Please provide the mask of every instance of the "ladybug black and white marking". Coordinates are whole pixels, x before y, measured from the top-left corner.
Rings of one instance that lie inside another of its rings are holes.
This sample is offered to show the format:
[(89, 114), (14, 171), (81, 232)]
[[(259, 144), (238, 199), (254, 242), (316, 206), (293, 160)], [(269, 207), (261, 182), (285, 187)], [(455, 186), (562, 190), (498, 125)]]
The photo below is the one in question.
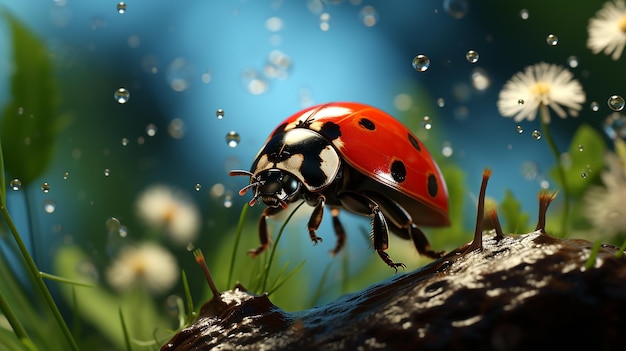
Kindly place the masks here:
[(419, 254), (438, 259), (443, 253), (433, 251), (426, 237), (417, 225), (444, 226), (449, 225), (447, 188), (439, 168), (421, 141), (406, 127), (390, 115), (374, 107), (358, 103), (338, 102), (313, 106), (297, 113), (286, 119), (272, 132), (252, 164), (250, 171), (234, 170), (229, 174), (250, 176), (250, 183), (239, 191), (241, 196), (251, 189), (253, 197), (248, 204), (253, 205), (260, 199), (267, 206), (259, 220), (260, 247), (248, 251), (254, 257), (268, 248), (270, 240), (266, 219), (287, 208), (290, 203), (303, 200), (315, 208), (307, 224), (311, 240), (315, 243), (323, 240), (315, 234), (322, 220), (325, 206), (330, 206), (337, 243), (331, 253), (335, 254), (343, 248), (346, 235), (338, 216), (340, 209), (371, 217), (373, 248), (385, 263), (396, 270), (405, 264), (394, 262), (385, 251), (389, 245), (389, 231), (403, 238), (412, 240)]

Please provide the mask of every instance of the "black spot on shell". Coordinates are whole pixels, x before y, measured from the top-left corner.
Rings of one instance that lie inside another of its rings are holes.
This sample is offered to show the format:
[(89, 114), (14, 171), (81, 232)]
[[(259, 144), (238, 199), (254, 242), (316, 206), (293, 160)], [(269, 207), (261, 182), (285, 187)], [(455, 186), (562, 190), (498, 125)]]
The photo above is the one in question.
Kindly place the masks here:
[(416, 137), (409, 133), (408, 136), (408, 138), (411, 144), (417, 151), (421, 152), (421, 147), (419, 142)]
[(371, 130), (375, 130), (376, 128), (375, 124), (370, 120), (366, 118), (362, 118), (359, 122), (359, 126), (360, 125), (366, 129)]
[(322, 126), (319, 132), (330, 141), (334, 140), (340, 137), (341, 133), (339, 125), (335, 123), (331, 122), (325, 122)]
[(399, 160), (395, 160), (391, 165), (390, 171), (392, 176), (395, 181), (400, 182), (398, 183), (403, 182), (406, 178), (406, 170), (405, 166), (403, 162)]
[(428, 192), (431, 197), (435, 197), (437, 195), (438, 191), (438, 187), (437, 180), (434, 174), (429, 174), (428, 179), (428, 185), (427, 183)]

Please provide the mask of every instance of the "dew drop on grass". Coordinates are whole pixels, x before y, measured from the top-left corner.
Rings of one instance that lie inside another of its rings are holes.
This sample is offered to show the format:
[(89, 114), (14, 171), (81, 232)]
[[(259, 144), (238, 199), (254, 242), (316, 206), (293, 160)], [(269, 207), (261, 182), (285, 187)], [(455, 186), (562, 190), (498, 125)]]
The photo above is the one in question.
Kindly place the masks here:
[(616, 111), (620, 111), (624, 109), (626, 103), (623, 97), (619, 95), (613, 95), (611, 96), (610, 96), (607, 102), (608, 105), (611, 110)]
[(240, 141), (240, 136), (237, 132), (233, 131), (231, 131), (227, 133), (226, 138), (227, 145), (232, 148), (237, 147)]
[(552, 46), (556, 46), (557, 45), (559, 40), (557, 36), (553, 34), (549, 34), (546, 38), (546, 42), (550, 45)]
[(224, 110), (220, 108), (221, 109), (217, 109), (216, 113), (216, 117), (219, 119), (222, 119), (223, 118), (225, 114)]
[(537, 130), (533, 130), (532, 134), (531, 134), (533, 139), (536, 140), (540, 140), (541, 138), (541, 133)]
[(473, 50), (469, 50), (466, 54), (466, 60), (470, 63), (474, 64), (478, 62), (479, 58), (479, 53)]
[(124, 88), (120, 88), (115, 91), (114, 96), (115, 101), (119, 103), (120, 104), (124, 104), (129, 101), (130, 95), (129, 91)]
[(594, 101), (590, 103), (590, 107), (593, 112), (597, 112), (599, 109), (599, 103), (595, 101)]
[(416, 71), (420, 72), (424, 72), (427, 71), (430, 65), (430, 60), (426, 55), (420, 54), (416, 56), (415, 56), (412, 62), (413, 67)]
[(42, 182), (41, 189), (43, 193), (48, 193), (50, 191), (50, 187), (49, 183), (45, 182), (43, 184)]
[(42, 202), (42, 207), (44, 211), (45, 212), (49, 214), (54, 213), (56, 209), (56, 204), (53, 200), (49, 199), (44, 199)]
[(17, 191), (21, 189), (22, 184), (20, 180), (17, 178), (14, 179), (10, 181), (10, 186), (13, 191)]
[(122, 2), (119, 2), (116, 7), (119, 14), (124, 14), (126, 11), (127, 7), (126, 3)]

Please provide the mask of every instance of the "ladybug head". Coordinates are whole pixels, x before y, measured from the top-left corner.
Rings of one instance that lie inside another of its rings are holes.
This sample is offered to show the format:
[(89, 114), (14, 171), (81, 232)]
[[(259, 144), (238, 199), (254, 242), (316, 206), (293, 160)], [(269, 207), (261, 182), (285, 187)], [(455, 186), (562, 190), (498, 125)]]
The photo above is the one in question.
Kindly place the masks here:
[(301, 182), (299, 180), (287, 172), (276, 168), (272, 168), (260, 172), (256, 175), (250, 172), (244, 171), (231, 171), (229, 175), (247, 175), (251, 177), (251, 183), (240, 190), (238, 194), (243, 195), (251, 188), (254, 193), (254, 197), (249, 203), (252, 207), (260, 197), (264, 204), (270, 207), (281, 207), (286, 208), (288, 203), (299, 195)]

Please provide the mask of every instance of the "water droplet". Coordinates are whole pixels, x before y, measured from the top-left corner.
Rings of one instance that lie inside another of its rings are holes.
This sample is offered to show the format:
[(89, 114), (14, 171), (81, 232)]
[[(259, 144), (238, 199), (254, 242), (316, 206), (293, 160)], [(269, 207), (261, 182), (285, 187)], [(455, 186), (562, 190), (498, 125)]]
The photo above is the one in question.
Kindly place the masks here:
[(471, 63), (473, 64), (477, 63), (479, 59), (479, 53), (473, 50), (469, 50), (466, 54), (466, 60)]
[(599, 103), (595, 101), (594, 101), (590, 103), (590, 107), (593, 112), (597, 112), (599, 109)]
[(129, 139), (125, 137), (123, 138), (122, 138), (121, 142), (122, 146), (127, 146), (129, 143)]
[(567, 61), (567, 63), (570, 68), (574, 68), (578, 67), (579, 63), (578, 59), (577, 57), (572, 55), (573, 56), (569, 56), (566, 61)]
[(210, 192), (211, 197), (216, 198), (218, 198), (224, 195), (225, 191), (225, 187), (224, 185), (220, 183), (216, 183), (211, 187)]
[(529, 11), (526, 9), (522, 9), (519, 14), (520, 14), (521, 19), (526, 20), (529, 18)]
[(41, 191), (42, 189), (43, 193), (48, 193), (50, 191), (50, 187), (49, 183), (45, 182), (41, 184)]
[(359, 17), (363, 24), (368, 27), (372, 27), (377, 24), (378, 18), (378, 14), (376, 10), (373, 6), (367, 5), (362, 8), (359, 13)]
[(166, 78), (172, 90), (179, 92), (185, 91), (189, 86), (192, 77), (194, 77), (193, 68), (186, 59), (181, 57), (177, 57), (170, 63), (166, 69)]
[(269, 31), (274, 32), (280, 31), (283, 27), (283, 22), (281, 18), (279, 17), (269, 17), (265, 22), (265, 26)]
[(193, 251), (195, 248), (193, 244), (194, 243), (188, 243), (186, 247), (186, 250), (189, 251)]
[(476, 68), (472, 73), (471, 76), (472, 84), (475, 89), (482, 91), (487, 89), (490, 85), (490, 79), (487, 74), (486, 71), (480, 68)]
[(196, 183), (194, 187), (195, 191), (200, 191), (202, 187), (203, 186), (199, 183)]
[(69, 178), (69, 174), (70, 173), (66, 172), (63, 174), (63, 179), (66, 180)]
[(443, 5), (444, 10), (452, 17), (456, 19), (463, 18), (467, 13), (469, 9), (469, 4), (467, 0), (444, 0)]
[(533, 130), (532, 134), (531, 134), (533, 139), (536, 140), (540, 140), (541, 138), (541, 133), (537, 130)]
[(611, 96), (610, 96), (607, 102), (608, 105), (611, 110), (616, 111), (622, 111), (626, 103), (624, 99), (624, 98), (619, 95), (613, 95)]
[(104, 171), (104, 176), (106, 177), (110, 176), (110, 169), (106, 168)]
[(524, 105), (525, 101), (522, 99), (518, 99), (518, 105)]
[(45, 212), (49, 214), (54, 213), (56, 209), (56, 204), (53, 200), (49, 199), (44, 199), (42, 202), (42, 207), (44, 211)]
[(240, 136), (237, 132), (233, 131), (230, 131), (226, 136), (226, 141), (228, 146), (233, 148), (237, 146), (239, 144), (240, 140)]
[(447, 158), (447, 157), (451, 157), (453, 153), (453, 149), (451, 143), (449, 142), (444, 142), (442, 148), (442, 155)]
[(606, 135), (610, 138), (614, 140), (618, 138), (626, 138), (626, 117), (618, 113), (613, 113), (604, 120), (603, 124), (603, 128)]
[(24, 111), (24, 108), (22, 107), (18, 107), (18, 115), (23, 115)]
[(114, 96), (115, 101), (119, 103), (120, 104), (124, 104), (129, 101), (130, 95), (129, 91), (124, 88), (120, 88), (115, 91)]
[(16, 191), (20, 190), (22, 185), (21, 181), (17, 178), (14, 179), (10, 181), (10, 186), (12, 190)]
[(127, 7), (126, 3), (122, 2), (119, 2), (116, 7), (119, 14), (124, 14), (126, 11)]
[(222, 119), (224, 117), (225, 113), (223, 109), (217, 109), (216, 113), (216, 117), (219, 119)]
[(437, 105), (442, 108), (443, 107), (445, 106), (445, 102), (444, 98), (438, 98), (437, 101)]
[(232, 197), (230, 195), (226, 195), (224, 199), (224, 203), (223, 203), (225, 208), (231, 208), (233, 203), (232, 201)]
[(432, 128), (432, 122), (430, 117), (428, 116), (424, 116), (421, 124), (424, 129), (429, 130)]
[(579, 144), (578, 147), (578, 151), (580, 152), (584, 151), (584, 146), (581, 144)]
[(558, 44), (558, 40), (559, 40), (557, 36), (553, 34), (549, 34), (546, 38), (546, 42), (550, 45), (552, 46), (556, 46)]
[(524, 130), (523, 131), (523, 127), (521, 125), (517, 125), (516, 130), (518, 134), (522, 134)]
[(583, 171), (582, 173), (581, 171), (581, 178), (586, 178), (587, 177), (587, 173)]
[(245, 87), (250, 93), (254, 95), (258, 95), (262, 94), (266, 92), (269, 86), (267, 82), (256, 70), (252, 69), (248, 69), (243, 72), (242, 76), (242, 80)]
[(113, 217), (109, 217), (105, 222), (105, 225), (108, 231), (111, 232), (113, 231), (118, 232), (121, 227), (122, 226), (120, 222), (117, 218)]
[(540, 168), (538, 163), (533, 161), (526, 161), (522, 163), (521, 168), (521, 172), (523, 176), (526, 180), (533, 180), (537, 177), (540, 172)]
[(151, 137), (155, 135), (156, 135), (157, 129), (157, 127), (153, 124), (151, 123), (146, 126), (146, 134)]
[(210, 83), (211, 79), (212, 79), (212, 75), (211, 75), (210, 71), (205, 71), (201, 76), (201, 81), (206, 84)]
[(418, 54), (420, 55), (415, 56), (412, 62), (413, 67), (416, 71), (420, 72), (424, 72), (428, 69), (430, 65), (430, 61), (428, 57), (422, 54)]
[(174, 118), (168, 125), (168, 133), (172, 138), (176, 139), (180, 139), (184, 136), (185, 132), (185, 126), (183, 120), (179, 118)]

